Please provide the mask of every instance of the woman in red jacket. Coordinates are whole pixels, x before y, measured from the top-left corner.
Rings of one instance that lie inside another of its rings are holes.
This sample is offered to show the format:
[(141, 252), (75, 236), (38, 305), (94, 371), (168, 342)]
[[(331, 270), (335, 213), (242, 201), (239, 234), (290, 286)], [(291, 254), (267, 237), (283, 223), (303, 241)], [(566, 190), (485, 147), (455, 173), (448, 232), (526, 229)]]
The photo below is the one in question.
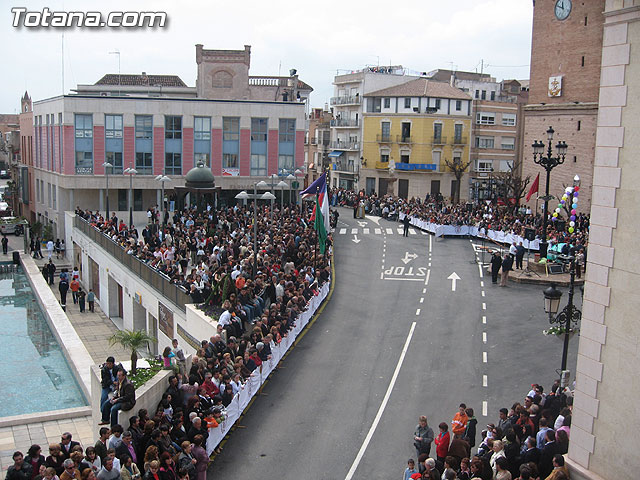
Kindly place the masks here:
[(435, 437), (434, 441), (436, 445), (436, 453), (438, 461), (444, 463), (445, 458), (448, 452), (450, 443), (450, 435), (448, 431), (448, 425), (443, 422), (439, 424), (439, 434)]

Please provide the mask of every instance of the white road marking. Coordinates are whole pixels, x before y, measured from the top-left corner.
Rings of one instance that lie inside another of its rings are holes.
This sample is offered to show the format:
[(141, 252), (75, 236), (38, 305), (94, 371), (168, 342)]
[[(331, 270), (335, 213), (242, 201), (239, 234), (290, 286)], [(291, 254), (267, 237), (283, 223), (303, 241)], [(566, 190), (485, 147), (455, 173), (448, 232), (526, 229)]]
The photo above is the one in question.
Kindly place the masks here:
[(427, 273), (425, 281), (425, 285), (428, 285), (429, 280), (430, 276), (430, 268), (429, 270), (428, 268)]
[(483, 343), (487, 343), (487, 334), (488, 333), (484, 332), (482, 333)]
[(383, 272), (381, 272), (380, 277), (381, 281), (384, 277), (384, 276)]
[(482, 323), (485, 324), (487, 323), (487, 319), (486, 316), (483, 316), (482, 319)]
[(397, 228), (397, 229), (398, 234), (402, 234), (401, 235), (405, 232), (403, 232), (403, 228)]
[(462, 279), (455, 273), (457, 272), (454, 272), (449, 276), (446, 278), (452, 281), (451, 288), (452, 291), (456, 291), (456, 281)]
[(400, 278), (388, 277), (384, 279), (386, 280), (390, 280), (409, 281), (416, 281), (421, 282), (423, 281), (419, 278)]
[(422, 292), (424, 295), (426, 292), (426, 288), (424, 288)]
[(482, 354), (483, 359), (483, 363), (487, 363), (488, 362), (487, 353), (486, 351), (483, 351), (483, 356)]
[(389, 234), (393, 234), (393, 229), (391, 228), (386, 228), (386, 233)]
[(363, 228), (363, 234), (369, 234), (369, 228)]
[(485, 292), (484, 289), (481, 293), (482, 297), (485, 297)]
[(483, 401), (482, 404), (482, 414), (485, 418), (487, 416), (488, 412), (488, 403), (487, 401)]
[(486, 303), (483, 302), (482, 305), (482, 309), (485, 310), (486, 310)]
[[(382, 257), (384, 258), (386, 254), (386, 253), (383, 252)], [(483, 291), (483, 293), (484, 293), (484, 292)]]
[(352, 228), (351, 232), (352, 234), (356, 234), (358, 233), (358, 229), (356, 228)]
[(483, 272), (482, 267), (479, 263), (478, 265), (479, 273), (480, 278), (483, 278)]
[(410, 227), (409, 232), (412, 235), (416, 235), (417, 233), (415, 229), (411, 228)]
[(375, 228), (374, 231), (375, 234), (378, 235), (382, 233), (382, 230), (379, 228)]
[(378, 411), (370, 428), (356, 457), (344, 480), (350, 480), (352, 479), (377, 427), (383, 414), (392, 392), (404, 360), (413, 334), (416, 326), (416, 322), (413, 322), (394, 372), (390, 383)]
[(421, 311), (419, 307), (416, 311), (416, 316), (419, 316), (420, 315), (420, 311)]
[(421, 297), (419, 303), (422, 303), (420, 304), (424, 303), (424, 297)]
[(346, 228), (341, 228), (339, 232), (339, 234), (346, 234), (347, 230)]
[(487, 387), (488, 385), (488, 379), (487, 375), (483, 375), (483, 387)]
[(432, 250), (432, 238), (434, 237), (430, 236), (429, 237), (429, 251), (431, 254)]
[(480, 283), (481, 287), (484, 287), (484, 283), (482, 280)]

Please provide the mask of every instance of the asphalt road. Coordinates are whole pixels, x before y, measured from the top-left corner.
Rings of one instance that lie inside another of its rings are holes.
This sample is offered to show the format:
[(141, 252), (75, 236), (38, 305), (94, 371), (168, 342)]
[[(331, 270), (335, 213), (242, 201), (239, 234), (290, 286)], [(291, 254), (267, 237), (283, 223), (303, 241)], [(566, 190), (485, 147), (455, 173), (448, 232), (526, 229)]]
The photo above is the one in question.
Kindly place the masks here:
[[(550, 385), (560, 364), (561, 341), (544, 337), (541, 332), (547, 325), (544, 315), (541, 286), (512, 284), (507, 288), (495, 287), (487, 276), (481, 279), (472, 244), (468, 239), (436, 239), (418, 231), (404, 239), (398, 231), (400, 224), (380, 219), (353, 220), (350, 210), (343, 209), (335, 236), (335, 292), (322, 314), (263, 389), (265, 394), (257, 398), (209, 469), (208, 478), (319, 479), (342, 479), (355, 478), (386, 479), (400, 476), (408, 458), (415, 455), (411, 437), (419, 415), (427, 415), (434, 431), (441, 420), (450, 423), (460, 401), (475, 409), (479, 429), (497, 419), (497, 409), (523, 399), (532, 382)], [(576, 340), (570, 351), (570, 369), (575, 370)], [(459, 277), (453, 291), (452, 273)]]

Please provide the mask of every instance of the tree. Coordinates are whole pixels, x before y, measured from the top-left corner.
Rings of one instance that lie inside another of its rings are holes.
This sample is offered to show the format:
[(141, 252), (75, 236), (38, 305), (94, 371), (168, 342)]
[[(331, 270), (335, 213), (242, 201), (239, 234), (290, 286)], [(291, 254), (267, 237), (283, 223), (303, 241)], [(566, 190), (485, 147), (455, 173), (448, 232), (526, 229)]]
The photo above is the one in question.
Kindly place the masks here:
[(456, 190), (453, 196), (454, 203), (459, 203), (460, 199), (461, 180), (464, 174), (471, 163), (471, 161), (465, 162), (464, 163), (460, 157), (455, 157), (452, 161), (445, 159), (444, 161), (446, 165), (453, 173), (456, 179)]
[(530, 174), (523, 178), (519, 172), (521, 164), (521, 160), (515, 160), (514, 162), (508, 163), (509, 171), (505, 173), (503, 181), (507, 189), (507, 193), (511, 195), (515, 200), (514, 208), (517, 210), (520, 204), (520, 201), (526, 194), (527, 187), (531, 180)]
[(143, 330), (119, 330), (109, 340), (110, 345), (120, 344), (123, 348), (131, 350), (131, 360), (132, 364), (131, 369), (131, 373), (133, 376), (136, 372), (138, 355), (137, 350), (147, 346), (149, 343), (157, 341), (156, 339), (150, 336)]

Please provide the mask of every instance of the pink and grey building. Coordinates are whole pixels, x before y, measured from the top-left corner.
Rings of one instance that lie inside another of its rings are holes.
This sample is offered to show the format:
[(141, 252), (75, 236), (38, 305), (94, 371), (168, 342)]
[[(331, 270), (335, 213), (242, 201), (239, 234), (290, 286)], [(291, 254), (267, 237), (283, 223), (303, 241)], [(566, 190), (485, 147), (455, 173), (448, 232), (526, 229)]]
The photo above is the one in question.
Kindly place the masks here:
[(110, 211), (125, 212), (129, 209), (129, 177), (122, 172), (129, 167), (138, 171), (133, 180), (133, 210), (142, 216), (148, 207), (161, 204), (161, 184), (154, 179), (158, 175), (167, 175), (172, 181), (165, 184), (167, 190), (183, 185), (185, 174), (200, 161), (208, 166), (216, 178), (216, 185), (222, 187), (221, 200), (232, 199), (238, 191), (253, 188), (254, 183), (261, 180), (271, 181), (271, 175), (287, 176), (304, 167), (305, 112), (311, 87), (298, 79), (294, 70), (289, 77), (248, 77), (250, 47), (240, 50), (203, 50), (200, 44), (196, 49), (198, 75), (196, 87), (188, 87), (179, 77), (170, 75), (106, 75), (94, 85), (79, 85), (73, 94), (33, 102), (33, 169), (36, 219), (52, 225), (57, 236), (63, 235), (64, 211), (73, 210), (78, 206), (84, 209), (105, 210), (106, 190), (105, 161), (113, 165), (108, 174)]

